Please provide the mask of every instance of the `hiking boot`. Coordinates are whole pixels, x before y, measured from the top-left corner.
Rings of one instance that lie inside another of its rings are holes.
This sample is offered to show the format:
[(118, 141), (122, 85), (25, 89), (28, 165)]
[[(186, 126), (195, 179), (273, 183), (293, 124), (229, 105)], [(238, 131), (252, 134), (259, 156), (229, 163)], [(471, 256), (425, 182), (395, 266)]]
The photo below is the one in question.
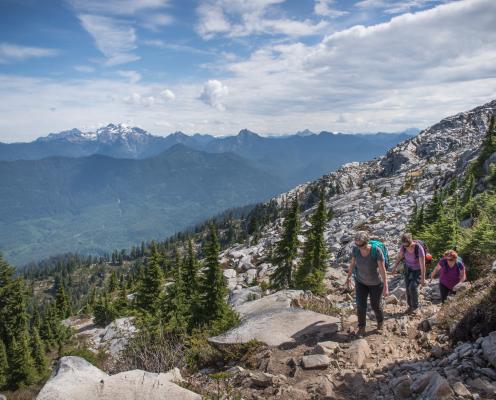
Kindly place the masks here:
[(412, 307), (408, 307), (406, 311), (405, 310), (405, 314), (409, 315), (412, 314), (412, 313), (414, 309)]
[(383, 322), (379, 322), (378, 324), (377, 322), (377, 332), (378, 334), (382, 334), (383, 332)]
[(356, 332), (356, 336), (361, 338), (361, 337), (365, 336), (366, 331), (365, 327), (360, 327)]

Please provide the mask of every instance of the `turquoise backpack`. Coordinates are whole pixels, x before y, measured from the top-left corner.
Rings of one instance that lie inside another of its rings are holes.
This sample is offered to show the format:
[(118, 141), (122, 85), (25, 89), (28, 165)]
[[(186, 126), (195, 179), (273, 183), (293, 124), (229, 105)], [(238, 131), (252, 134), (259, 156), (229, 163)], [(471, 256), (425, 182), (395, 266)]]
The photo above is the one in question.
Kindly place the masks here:
[[(377, 260), (377, 248), (380, 248), (384, 257), (385, 266), (386, 270), (390, 270), (390, 261), (388, 251), (385, 245), (382, 241), (378, 240), (370, 240), (368, 243), (372, 246), (371, 253), (373, 258)], [(359, 251), (358, 247), (354, 247), (353, 250), (353, 254), (356, 258), (357, 256)]]

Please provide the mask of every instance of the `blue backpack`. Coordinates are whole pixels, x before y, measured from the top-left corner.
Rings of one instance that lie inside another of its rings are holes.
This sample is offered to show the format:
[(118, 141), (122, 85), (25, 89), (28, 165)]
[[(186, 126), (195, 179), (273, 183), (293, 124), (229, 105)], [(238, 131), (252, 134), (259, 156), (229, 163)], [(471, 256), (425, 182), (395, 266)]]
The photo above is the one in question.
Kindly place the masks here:
[[(371, 240), (368, 242), (371, 246), (371, 252), (372, 256), (376, 261), (378, 258), (378, 253), (377, 249), (380, 248), (384, 257), (385, 266), (386, 270), (390, 270), (390, 261), (388, 252), (387, 248), (383, 242), (379, 240)], [(353, 249), (353, 254), (356, 258), (358, 255), (359, 251), (358, 247), (355, 246)]]

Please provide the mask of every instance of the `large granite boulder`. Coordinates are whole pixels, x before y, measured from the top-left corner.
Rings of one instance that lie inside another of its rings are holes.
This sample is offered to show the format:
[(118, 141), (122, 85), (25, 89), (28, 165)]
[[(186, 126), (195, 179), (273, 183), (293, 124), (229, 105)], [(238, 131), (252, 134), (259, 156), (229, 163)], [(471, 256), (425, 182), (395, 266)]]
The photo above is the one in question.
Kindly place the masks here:
[(319, 337), (333, 333), (338, 331), (340, 322), (338, 318), (317, 313), (293, 306), (293, 302), (301, 298), (305, 293), (300, 290), (284, 290), (256, 300), (246, 302), (235, 308), (241, 318), (241, 325), (225, 333), (209, 339), (212, 344), (235, 344), (246, 343), (254, 339), (272, 346), (278, 346), (285, 343), (293, 343), (305, 336), (314, 335)]
[(150, 373), (140, 370), (127, 371), (111, 376), (100, 370), (82, 358), (69, 356), (60, 359), (56, 370), (37, 396), (36, 400), (112, 400), (116, 399), (123, 400), (201, 400), (201, 396), (179, 386), (174, 383), (182, 380), (179, 370), (175, 369), (167, 373)]

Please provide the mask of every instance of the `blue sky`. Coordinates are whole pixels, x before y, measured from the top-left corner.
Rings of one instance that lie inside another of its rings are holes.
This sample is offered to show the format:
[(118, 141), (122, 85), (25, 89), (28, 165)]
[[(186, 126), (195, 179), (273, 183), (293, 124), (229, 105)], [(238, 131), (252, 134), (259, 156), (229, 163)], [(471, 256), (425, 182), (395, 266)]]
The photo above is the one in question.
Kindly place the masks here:
[(48, 133), (76, 127), (89, 130), (110, 122), (138, 125), (158, 135), (180, 130), (189, 133), (233, 134), (244, 128), (267, 134), (284, 134), (304, 129), (352, 132), (395, 131), (414, 126), (423, 128), (447, 115), (490, 101), (496, 96), (496, 2), (492, 0), (362, 0), (356, 1), (304, 0), (0, 0), (0, 141), (27, 141)]

